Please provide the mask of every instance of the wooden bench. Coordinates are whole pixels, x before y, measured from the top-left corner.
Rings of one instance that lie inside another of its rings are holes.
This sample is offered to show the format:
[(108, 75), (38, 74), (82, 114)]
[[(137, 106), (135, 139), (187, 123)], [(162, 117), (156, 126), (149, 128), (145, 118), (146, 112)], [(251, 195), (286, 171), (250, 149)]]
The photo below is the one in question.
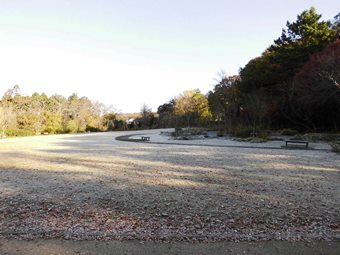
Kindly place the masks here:
[(143, 141), (150, 141), (150, 137), (142, 136), (141, 139)]
[(288, 147), (288, 143), (295, 144), (293, 143), (298, 144), (305, 144), (306, 148), (308, 148), (309, 141), (308, 143), (308, 141), (298, 140), (286, 140), (285, 143), (286, 143), (286, 147)]

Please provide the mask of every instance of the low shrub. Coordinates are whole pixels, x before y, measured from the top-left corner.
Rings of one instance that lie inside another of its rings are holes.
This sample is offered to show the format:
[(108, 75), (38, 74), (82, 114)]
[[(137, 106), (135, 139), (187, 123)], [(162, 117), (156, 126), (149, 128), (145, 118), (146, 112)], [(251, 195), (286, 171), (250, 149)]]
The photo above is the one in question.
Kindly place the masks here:
[(100, 132), (101, 130), (100, 129), (96, 127), (90, 126), (87, 125), (85, 131), (88, 132), (88, 131), (93, 132)]
[(280, 132), (281, 135), (284, 135), (293, 136), (298, 134), (298, 131), (288, 128), (284, 129), (283, 128)]
[(268, 130), (259, 130), (257, 133), (258, 138), (265, 140), (269, 140), (270, 136), (270, 131)]
[(190, 127), (188, 128), (177, 129), (176, 135), (177, 134), (179, 136), (190, 136), (205, 135), (207, 133), (206, 130), (207, 129), (194, 127)]
[(9, 137), (18, 136), (28, 136), (35, 135), (35, 132), (31, 130), (19, 129), (9, 129), (11, 130), (6, 130), (5, 134), (7, 134), (5, 135)]
[(293, 139), (296, 140), (306, 140), (305, 136), (304, 138), (303, 135), (299, 134), (295, 134), (297, 135), (294, 135)]
[(340, 134), (338, 133), (308, 133), (303, 135), (304, 138), (311, 141), (328, 141), (326, 142), (340, 141)]
[(331, 142), (330, 144), (332, 148), (332, 150), (333, 152), (340, 153), (340, 141), (334, 141), (336, 142)]
[(250, 136), (252, 132), (252, 128), (244, 126), (235, 126), (231, 128), (230, 133), (232, 136), (244, 138), (250, 137)]
[(258, 137), (248, 137), (246, 138), (234, 138), (231, 140), (235, 141), (242, 142), (259, 143), (263, 143), (267, 142), (267, 139), (263, 139)]

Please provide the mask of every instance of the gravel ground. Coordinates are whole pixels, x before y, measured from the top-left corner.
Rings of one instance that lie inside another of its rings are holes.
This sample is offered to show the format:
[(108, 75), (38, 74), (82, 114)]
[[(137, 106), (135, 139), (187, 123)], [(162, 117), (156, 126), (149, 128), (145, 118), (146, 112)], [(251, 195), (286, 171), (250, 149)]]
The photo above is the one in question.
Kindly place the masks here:
[[(298, 241), (340, 240), (340, 156), (332, 152), (315, 150), (276, 150), (256, 148), (237, 148), (124, 142), (114, 140), (116, 136), (132, 134), (128, 132), (113, 132), (81, 135), (58, 135), (7, 139), (0, 141), (0, 237), (14, 237), (23, 239), (58, 238), (77, 240), (135, 240), (208, 242), (225, 240), (230, 241), (283, 240)], [(139, 132), (155, 136), (160, 130)]]
[[(213, 137), (217, 135), (211, 133), (212, 137), (208, 138), (188, 140), (175, 140), (166, 133), (162, 134), (159, 132), (154, 132), (149, 135), (152, 143), (172, 144), (187, 145), (200, 145), (209, 146), (232, 147), (245, 147), (266, 148), (270, 148), (277, 149), (285, 146), (285, 142), (281, 141), (277, 141), (273, 140), (262, 143), (242, 142), (234, 140), (228, 137)], [(331, 150), (331, 146), (325, 142), (309, 142), (308, 149), (324, 150)], [(278, 138), (286, 140), (293, 138), (290, 136), (281, 136)], [(135, 135), (130, 137), (132, 139), (140, 139), (142, 135)], [(305, 144), (301, 144), (297, 147), (304, 149)], [(292, 144), (289, 144), (290, 148), (291, 148)], [(173, 131), (172, 129), (168, 131)]]
[(257, 242), (232, 242), (196, 243), (194, 244), (186, 242), (163, 243), (130, 241), (99, 241), (95, 240), (89, 241), (59, 240), (54, 239), (48, 240), (44, 239), (31, 241), (12, 239), (0, 239), (0, 255), (61, 255), (65, 254), (70, 255), (111, 255), (115, 254), (124, 255), (144, 255), (142, 254), (152, 255), (219, 255), (223, 254), (228, 255), (244, 254), (251, 255), (299, 255), (303, 254), (314, 255), (338, 255), (340, 250), (340, 242), (316, 242), (312, 243), (298, 242), (273, 241)]

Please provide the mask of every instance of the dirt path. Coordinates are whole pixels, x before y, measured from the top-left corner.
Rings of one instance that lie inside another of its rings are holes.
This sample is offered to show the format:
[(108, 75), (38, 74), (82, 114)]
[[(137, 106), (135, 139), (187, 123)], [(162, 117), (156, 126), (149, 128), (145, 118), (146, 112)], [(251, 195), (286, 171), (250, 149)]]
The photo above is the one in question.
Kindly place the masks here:
[(200, 255), (204, 254), (213, 255), (227, 254), (268, 255), (299, 255), (303, 254), (314, 255), (337, 255), (340, 251), (340, 242), (327, 243), (323, 242), (319, 243), (304, 243), (300, 242), (296, 243), (271, 241), (267, 242), (243, 243), (224, 242), (207, 244), (200, 244), (178, 243), (170, 244), (146, 242), (142, 244), (135, 241), (127, 241), (123, 242), (115, 241), (102, 242), (98, 241), (85, 241), (47, 240), (28, 241), (10, 240), (6, 240), (0, 239), (0, 254), (5, 255), (60, 255), (64, 254), (71, 255), (109, 255), (113, 254), (126, 255), (141, 255), (145, 254), (150, 255)]

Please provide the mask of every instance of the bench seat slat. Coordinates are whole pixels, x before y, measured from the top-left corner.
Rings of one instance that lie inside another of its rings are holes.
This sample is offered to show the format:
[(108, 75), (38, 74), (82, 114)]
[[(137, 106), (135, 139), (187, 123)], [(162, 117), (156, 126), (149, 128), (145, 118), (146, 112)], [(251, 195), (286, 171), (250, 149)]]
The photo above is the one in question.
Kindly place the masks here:
[(286, 140), (285, 142), (286, 144), (286, 148), (288, 145), (288, 143), (291, 143), (294, 144), (292, 143), (305, 144), (307, 149), (309, 142), (308, 141), (298, 140)]
[(141, 139), (143, 141), (150, 141), (150, 137), (142, 136)]

